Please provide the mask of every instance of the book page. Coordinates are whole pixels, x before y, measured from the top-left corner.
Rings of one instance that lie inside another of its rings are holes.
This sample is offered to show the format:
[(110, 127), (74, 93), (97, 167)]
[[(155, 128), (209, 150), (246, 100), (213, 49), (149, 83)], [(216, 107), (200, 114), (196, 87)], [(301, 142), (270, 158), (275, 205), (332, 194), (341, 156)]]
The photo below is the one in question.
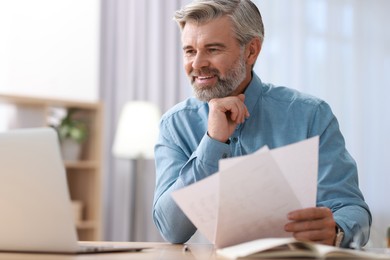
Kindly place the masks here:
[[(297, 241), (293, 238), (268, 238), (264, 239), (258, 239), (228, 247), (223, 248), (217, 250), (217, 254), (229, 258), (234, 259), (242, 257), (255, 256), (263, 257), (267, 257), (290, 256), (289, 252), (292, 252), (287, 246)], [(313, 257), (313, 251), (309, 254)], [(307, 253), (304, 255), (308, 255)]]
[(264, 259), (283, 258), (306, 258), (308, 257), (318, 259), (390, 259), (390, 254), (383, 252), (377, 253), (373, 252), (341, 248), (319, 244), (312, 242), (299, 241), (293, 238), (268, 238), (264, 239), (259, 239), (216, 250), (218, 255), (231, 259), (244, 258), (246, 257)]

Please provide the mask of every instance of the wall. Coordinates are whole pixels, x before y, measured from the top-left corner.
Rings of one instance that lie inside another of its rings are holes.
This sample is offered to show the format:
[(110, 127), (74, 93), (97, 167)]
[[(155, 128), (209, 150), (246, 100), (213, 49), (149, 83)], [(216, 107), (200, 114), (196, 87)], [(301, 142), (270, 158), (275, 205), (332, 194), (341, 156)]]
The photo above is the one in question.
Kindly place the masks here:
[(75, 0), (0, 0), (0, 93), (7, 93), (84, 100), (97, 100), (99, 87), (98, 82), (99, 60), (100, 0), (85, 0), (81, 1)]

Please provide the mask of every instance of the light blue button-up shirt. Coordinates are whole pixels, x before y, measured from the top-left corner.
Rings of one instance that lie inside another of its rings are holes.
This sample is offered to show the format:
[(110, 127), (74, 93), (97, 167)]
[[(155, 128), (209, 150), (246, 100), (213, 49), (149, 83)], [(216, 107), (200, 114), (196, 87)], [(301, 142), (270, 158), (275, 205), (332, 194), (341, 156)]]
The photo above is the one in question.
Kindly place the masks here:
[(168, 241), (174, 243), (183, 243), (190, 239), (197, 229), (178, 207), (171, 197), (171, 192), (177, 190), (209, 176), (218, 171), (218, 161), (222, 158), (239, 156), (253, 153), (266, 144), (271, 149), (300, 141), (318, 135), (320, 136), (317, 205), (330, 208), (338, 225), (344, 230), (345, 234), (342, 245), (347, 248), (357, 235), (363, 245), (368, 241), (371, 218), (369, 209), (358, 186), (358, 179), (356, 163), (346, 149), (344, 139), (340, 131), (337, 120), (327, 103), (319, 99), (288, 88), (275, 86), (263, 83), (254, 72), (253, 77), (245, 92), (245, 103), (251, 116), (244, 123), (239, 125), (230, 138), (230, 144), (217, 141), (207, 136), (208, 104), (191, 97), (176, 105), (163, 115), (160, 125), (160, 133), (155, 149), (156, 175), (156, 185), (153, 209), (153, 219), (162, 236)]

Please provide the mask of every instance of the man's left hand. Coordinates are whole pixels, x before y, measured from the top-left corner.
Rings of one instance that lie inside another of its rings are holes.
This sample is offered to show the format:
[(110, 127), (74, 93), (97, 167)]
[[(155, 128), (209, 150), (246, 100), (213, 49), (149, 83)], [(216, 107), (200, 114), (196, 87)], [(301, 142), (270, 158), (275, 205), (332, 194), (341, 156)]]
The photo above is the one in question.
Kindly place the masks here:
[(288, 218), (291, 222), (287, 223), (285, 226), (285, 231), (292, 232), (294, 237), (299, 240), (304, 240), (329, 245), (334, 245), (336, 236), (336, 222), (334, 221), (333, 214), (329, 208), (323, 207), (315, 207), (313, 208), (307, 208), (291, 212), (288, 214)]

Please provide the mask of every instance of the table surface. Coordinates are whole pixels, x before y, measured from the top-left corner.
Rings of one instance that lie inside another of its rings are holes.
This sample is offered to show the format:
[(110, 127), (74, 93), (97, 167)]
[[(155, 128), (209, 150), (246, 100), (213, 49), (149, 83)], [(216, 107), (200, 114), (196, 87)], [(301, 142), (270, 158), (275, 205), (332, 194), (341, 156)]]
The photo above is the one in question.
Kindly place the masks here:
[(167, 243), (139, 242), (100, 242), (105, 244), (110, 243), (117, 245), (124, 245), (129, 244), (141, 247), (145, 247), (149, 248), (138, 252), (125, 252), (105, 253), (83, 254), (54, 254), (50, 253), (46, 254), (38, 253), (20, 253), (0, 252), (0, 260), (21, 260), (28, 259), (51, 260), (64, 260), (95, 259), (99, 260), (102, 259), (106, 260), (135, 259), (151, 259), (156, 260), (197, 259), (224, 259), (222, 258), (217, 258), (213, 246), (208, 244), (201, 244), (187, 245), (188, 250), (184, 250), (185, 246), (183, 245), (175, 245)]
[[(130, 259), (149, 260), (147, 259), (160, 260), (204, 260), (227, 259), (216, 254), (215, 249), (212, 244), (198, 244), (176, 245), (168, 243), (140, 242), (100, 242), (105, 244), (110, 243), (117, 245), (123, 245), (130, 244), (139, 247), (145, 247), (149, 248), (138, 252), (126, 252), (106, 253), (84, 254), (53, 254), (31, 253), (18, 253), (0, 252), (0, 260), (24, 260), (28, 259), (51, 260), (72, 260), (93, 259), (102, 260), (100, 259), (109, 260), (126, 260)], [(296, 260), (301, 260), (296, 258), (290, 258)], [(244, 258), (247, 259), (257, 259), (255, 258)]]

